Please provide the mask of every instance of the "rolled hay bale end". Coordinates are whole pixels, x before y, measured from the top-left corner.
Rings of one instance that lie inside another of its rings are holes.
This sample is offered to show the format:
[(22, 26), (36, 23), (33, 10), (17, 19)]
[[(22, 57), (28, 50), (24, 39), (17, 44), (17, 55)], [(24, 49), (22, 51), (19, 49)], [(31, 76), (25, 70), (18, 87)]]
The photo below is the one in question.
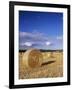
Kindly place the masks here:
[(39, 50), (35, 49), (30, 49), (26, 51), (23, 56), (22, 59), (23, 66), (27, 68), (33, 68), (40, 67), (41, 66), (43, 57), (41, 52)]

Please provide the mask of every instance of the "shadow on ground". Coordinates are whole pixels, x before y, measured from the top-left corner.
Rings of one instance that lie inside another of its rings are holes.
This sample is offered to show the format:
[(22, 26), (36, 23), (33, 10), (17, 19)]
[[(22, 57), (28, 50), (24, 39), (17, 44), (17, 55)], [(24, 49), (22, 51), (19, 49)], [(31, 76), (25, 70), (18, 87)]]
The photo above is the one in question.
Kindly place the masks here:
[(54, 63), (57, 61), (49, 61), (47, 62), (42, 64), (42, 66)]

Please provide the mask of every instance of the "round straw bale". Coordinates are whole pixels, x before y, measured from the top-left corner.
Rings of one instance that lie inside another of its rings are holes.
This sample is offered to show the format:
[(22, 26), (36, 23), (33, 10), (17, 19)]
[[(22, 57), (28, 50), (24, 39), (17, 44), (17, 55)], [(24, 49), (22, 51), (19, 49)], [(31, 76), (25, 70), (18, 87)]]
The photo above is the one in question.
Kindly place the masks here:
[(39, 50), (35, 49), (30, 49), (28, 50), (24, 53), (24, 54), (22, 58), (23, 64), (25, 67), (29, 68), (33, 68), (41, 66), (43, 57), (41, 52)]

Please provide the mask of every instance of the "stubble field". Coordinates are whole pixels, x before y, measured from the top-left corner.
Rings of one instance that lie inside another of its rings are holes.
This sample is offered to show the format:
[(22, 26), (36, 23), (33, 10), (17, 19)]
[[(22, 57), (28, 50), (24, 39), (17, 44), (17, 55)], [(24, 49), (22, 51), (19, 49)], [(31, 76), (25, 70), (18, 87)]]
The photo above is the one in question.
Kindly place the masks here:
[(40, 67), (29, 69), (31, 68), (25, 68), (22, 62), (22, 57), (24, 54), (24, 52), (19, 52), (19, 79), (24, 79), (39, 78), (49, 78), (58, 77), (62, 77), (63, 75), (63, 52), (61, 51), (54, 51), (50, 52), (41, 52), (43, 56), (42, 65)]

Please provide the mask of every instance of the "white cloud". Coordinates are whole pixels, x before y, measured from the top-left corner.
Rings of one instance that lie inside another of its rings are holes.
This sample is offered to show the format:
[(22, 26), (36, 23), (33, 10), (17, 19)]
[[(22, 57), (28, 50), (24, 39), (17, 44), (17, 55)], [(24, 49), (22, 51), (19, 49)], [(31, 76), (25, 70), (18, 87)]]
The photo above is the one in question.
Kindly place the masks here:
[(26, 36), (34, 38), (39, 38), (42, 37), (40, 38), (44, 37), (45, 38), (44, 34), (40, 32), (38, 32), (35, 30), (32, 32), (21, 32), (19, 33), (20, 37), (25, 37)]
[(35, 31), (31, 32), (20, 32), (19, 35), (21, 36), (19, 36), (21, 44), (23, 42), (30, 42), (28, 41), (32, 42), (41, 41), (43, 42), (48, 40), (48, 36), (47, 38), (43, 33)]
[(32, 46), (32, 43), (30, 42), (24, 42), (26, 43), (22, 43), (19, 45), (24, 46), (24, 45), (27, 46)]
[(20, 32), (20, 36), (32, 36), (32, 34), (30, 33), (24, 32)]
[(51, 45), (51, 42), (47, 41), (46, 44), (47, 46)]
[(28, 46), (32, 46), (32, 43), (28, 42), (25, 42), (25, 45)]
[[(24, 48), (37, 47), (46, 47), (49, 48), (47, 47), (53, 44), (50, 42), (51, 40), (50, 41), (48, 36), (47, 38), (42, 32), (38, 32), (35, 30), (32, 32), (20, 32), (19, 34), (20, 36), (18, 37), (20, 38), (19, 41), (20, 39), (19, 44), (20, 48)], [(48, 40), (49, 40), (49, 41), (48, 42)]]

